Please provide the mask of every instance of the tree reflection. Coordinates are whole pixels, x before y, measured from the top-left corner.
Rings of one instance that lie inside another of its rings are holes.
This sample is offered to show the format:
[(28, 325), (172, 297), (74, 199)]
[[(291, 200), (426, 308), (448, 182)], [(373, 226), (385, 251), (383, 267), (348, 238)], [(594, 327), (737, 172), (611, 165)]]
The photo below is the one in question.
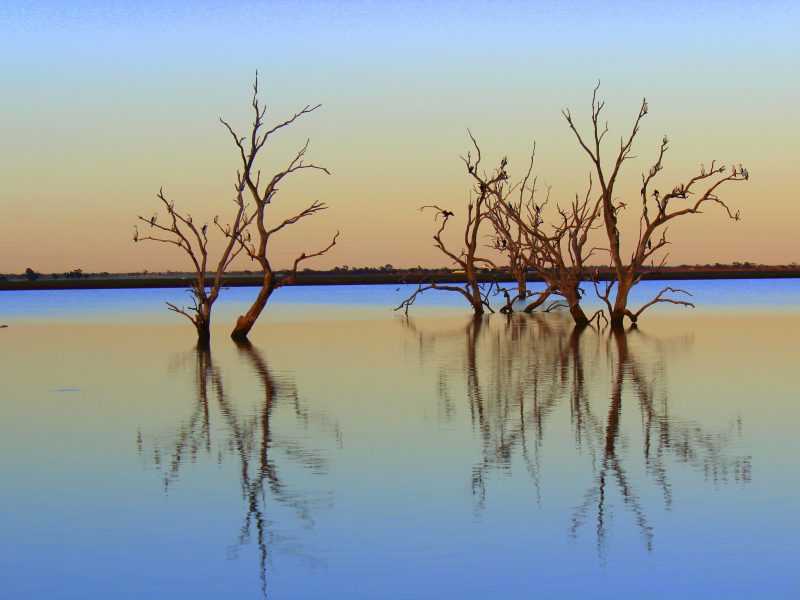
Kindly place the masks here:
[(297, 387), (292, 379), (274, 374), (260, 351), (246, 340), (237, 344), (238, 354), (256, 376), (262, 397), (249, 407), (235, 402), (227, 390), (220, 366), (215, 362), (210, 348), (200, 345), (182, 359), (194, 362), (196, 395), (190, 415), (173, 434), (151, 436), (148, 449), (141, 433), (137, 434), (137, 444), (140, 454), (151, 461), (162, 476), (165, 494), (179, 478), (187, 463), (194, 463), (201, 452), (211, 456), (216, 452), (216, 460), (220, 465), (229, 454), (236, 460), (240, 491), (245, 511), (242, 526), (230, 553), (233, 558), (243, 546), (254, 541), (259, 556), (258, 567), (262, 593), (266, 598), (267, 588), (266, 567), (274, 551), (297, 556), (313, 566), (317, 561), (303, 553), (301, 547), (288, 536), (278, 533), (278, 524), (269, 518), (279, 506), (289, 509), (304, 528), (313, 528), (314, 502), (309, 495), (292, 488), (283, 472), (295, 465), (318, 475), (326, 471), (327, 463), (322, 451), (306, 447), (307, 438), (297, 442), (282, 428), (280, 436), (275, 433), (276, 412), (281, 411), (281, 422), (286, 430), (306, 429), (313, 424), (326, 430), (339, 441), (340, 436), (337, 426), (322, 416), (312, 413), (299, 397)]
[(418, 323), (407, 323), (417, 337), (423, 363), (438, 363), (440, 401), (451, 408), (444, 411), (446, 418), (455, 419), (456, 395), (463, 392), (476, 438), (480, 441), (480, 460), (472, 467), (471, 482), (477, 512), (485, 508), (488, 482), (495, 473), (510, 473), (516, 461), (521, 460), (532, 480), (537, 502), (541, 502), (542, 449), (546, 439), (561, 437), (566, 416), (576, 452), (591, 464), (591, 481), (573, 513), (569, 530), (575, 538), (588, 522), (593, 522), (599, 556), (605, 556), (612, 513), (616, 507), (629, 515), (647, 550), (652, 550), (655, 530), (647, 516), (647, 482), (654, 484), (667, 509), (673, 505), (672, 478), (680, 464), (700, 471), (708, 482), (750, 481), (750, 457), (731, 454), (732, 437), (740, 433), (741, 422), (723, 428), (675, 417), (669, 412), (666, 375), (669, 358), (689, 350), (693, 342), (691, 337), (658, 338), (637, 330), (604, 332), (593, 328), (574, 329), (567, 318), (557, 315), (510, 315), (504, 319), (472, 319), (459, 330), (425, 332)]

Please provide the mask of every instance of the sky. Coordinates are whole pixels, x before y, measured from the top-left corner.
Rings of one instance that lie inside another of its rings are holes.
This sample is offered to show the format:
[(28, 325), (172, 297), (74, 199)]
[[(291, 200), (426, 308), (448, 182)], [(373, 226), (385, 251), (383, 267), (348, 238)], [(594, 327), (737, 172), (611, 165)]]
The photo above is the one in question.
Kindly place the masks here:
[(272, 206), (275, 219), (286, 216), (319, 199), (331, 208), (286, 231), (272, 248), (275, 265), (286, 267), (299, 252), (323, 248), (337, 229), (342, 233), (333, 252), (307, 266), (447, 266), (447, 260), (432, 246), (433, 216), (417, 209), (432, 202), (454, 211), (453, 234), (462, 226), (471, 183), (460, 157), (469, 150), (468, 127), (479, 141), (487, 167), (508, 155), (511, 177), (523, 176), (534, 140), (538, 144), (534, 172), (552, 188), (553, 199), (565, 202), (584, 190), (590, 166), (560, 114), (567, 107), (585, 132), (589, 124), (591, 93), (598, 80), (610, 131), (608, 154), (630, 128), (644, 96), (650, 107), (617, 191), (621, 199), (630, 198), (627, 230), (635, 235), (635, 206), (642, 172), (650, 166), (664, 133), (671, 139), (661, 185), (667, 190), (713, 160), (746, 165), (752, 179), (723, 188), (722, 196), (743, 218), (735, 223), (718, 209), (672, 223), (669, 264), (747, 261), (772, 264), (800, 263), (800, 204), (795, 180), (800, 100), (800, 7), (791, 1), (621, 2), (489, 2), (258, 2), (56, 2), (4, 0), (0, 14), (0, 272), (127, 271), (188, 270), (188, 260), (176, 247), (131, 241), (136, 217), (158, 211), (158, 188), (197, 221), (231, 213), (238, 153), (218, 117), (248, 133), (253, 78), (257, 69), (270, 123), (279, 122), (309, 103), (323, 106), (269, 141), (260, 166), (266, 175), (283, 165), (310, 138), (308, 158), (332, 174), (305, 172), (284, 185)]

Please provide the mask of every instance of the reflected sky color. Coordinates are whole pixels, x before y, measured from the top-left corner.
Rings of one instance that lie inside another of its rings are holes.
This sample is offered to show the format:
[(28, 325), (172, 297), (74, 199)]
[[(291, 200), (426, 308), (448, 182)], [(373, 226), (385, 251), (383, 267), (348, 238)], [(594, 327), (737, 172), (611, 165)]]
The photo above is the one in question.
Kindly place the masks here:
[[(77, 321), (83, 323), (185, 323), (184, 318), (165, 309), (165, 300), (181, 306), (189, 303), (188, 291), (174, 288), (168, 289), (14, 291), (0, 293), (0, 323), (31, 323)], [(339, 286), (297, 286), (281, 288), (274, 294), (259, 322), (321, 321), (371, 317), (383, 319), (417, 288), (412, 285), (343, 285)], [(663, 304), (650, 308), (647, 314), (680, 315), (685, 318), (698, 314), (732, 313), (758, 306), (773, 312), (795, 312), (800, 303), (800, 279), (774, 279), (770, 280), (705, 280), (668, 282), (642, 281), (631, 291), (631, 303), (635, 305), (647, 302), (666, 285), (681, 288), (692, 294), (691, 299), (696, 305), (695, 310)], [(232, 288), (224, 290), (214, 308), (214, 322), (218, 324), (233, 324), (238, 316), (247, 310), (258, 292), (257, 288)], [(414, 305), (412, 313), (441, 309), (448, 310), (466, 305), (458, 294), (429, 292), (421, 295)], [(585, 306), (592, 311), (603, 307), (590, 285), (584, 284)], [(530, 290), (544, 290), (544, 285), (532, 283)], [(503, 303), (495, 299), (495, 310)], [(186, 331), (186, 339), (191, 340), (191, 331)]]
[(516, 2), (397, 2), (346, 1), (124, 2), (10, 0), (0, 5), (0, 69), (4, 73), (0, 157), (4, 172), (0, 200), (0, 271), (22, 272), (28, 265), (40, 271), (111, 271), (185, 269), (187, 263), (169, 247), (133, 245), (130, 241), (136, 214), (152, 214), (158, 187), (197, 218), (209, 220), (228, 205), (234, 180), (236, 153), (217, 117), (224, 116), (240, 129), (247, 128), (250, 87), (255, 69), (261, 71), (264, 96), (276, 120), (317, 101), (324, 107), (276, 140), (264, 171), (272, 170), (309, 137), (311, 158), (330, 168), (333, 176), (312, 175), (285, 186), (278, 212), (320, 198), (332, 207), (274, 246), (276, 265), (287, 265), (297, 252), (341, 229), (337, 251), (315, 263), (321, 265), (442, 265), (442, 259), (430, 246), (431, 222), (415, 209), (434, 202), (462, 215), (469, 184), (458, 156), (468, 150), (468, 126), (482, 143), (488, 165), (508, 154), (512, 176), (520, 174), (534, 139), (538, 142), (537, 174), (553, 186), (554, 199), (568, 201), (582, 189), (589, 168), (559, 113), (567, 106), (585, 127), (592, 86), (600, 79), (613, 141), (627, 131), (644, 95), (652, 107), (618, 193), (634, 197), (664, 132), (672, 139), (662, 190), (712, 160), (745, 163), (753, 177), (746, 185), (732, 186), (725, 196), (744, 218), (736, 225), (715, 210), (670, 228), (672, 264), (744, 261), (787, 263), (800, 260), (794, 227), (800, 215), (793, 175), (795, 146), (800, 124), (791, 108), (800, 101), (796, 76), (798, 3), (786, 1), (630, 2)]
[(360, 318), (347, 306), (327, 305), (330, 321), (274, 320), (254, 329), (251, 347), (234, 346), (223, 323), (215, 329), (211, 355), (195, 351), (188, 326), (117, 320), (93, 325), (29, 318), (0, 331), (1, 420), (0, 425), (0, 524), (5, 538), (0, 553), (0, 595), (17, 598), (110, 596), (135, 598), (160, 596), (305, 598), (328, 597), (628, 597), (655, 596), (790, 597), (799, 584), (793, 558), (798, 529), (796, 469), (798, 412), (795, 387), (797, 312), (742, 306), (734, 315), (656, 311), (636, 331), (617, 337), (590, 329), (577, 335), (558, 314), (473, 320), (461, 309), (441, 307), (403, 317), (385, 310)]

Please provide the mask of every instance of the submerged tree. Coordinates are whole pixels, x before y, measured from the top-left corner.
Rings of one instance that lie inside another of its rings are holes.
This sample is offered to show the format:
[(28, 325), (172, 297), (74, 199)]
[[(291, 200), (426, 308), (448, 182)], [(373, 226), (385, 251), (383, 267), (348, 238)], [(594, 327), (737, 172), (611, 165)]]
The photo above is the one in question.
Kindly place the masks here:
[(430, 289), (449, 291), (461, 294), (470, 303), (475, 315), (482, 315), (487, 310), (494, 312), (488, 301), (489, 290), (482, 287), (478, 280), (479, 268), (488, 267), (497, 272), (497, 266), (489, 259), (477, 256), (480, 240), (480, 233), (482, 225), (489, 217), (492, 195), (492, 186), (508, 178), (505, 168), (507, 161), (504, 157), (500, 166), (489, 175), (478, 176), (481, 159), (481, 150), (470, 132), (470, 137), (476, 152), (474, 160), (470, 151), (462, 158), (470, 175), (476, 180), (467, 207), (467, 217), (464, 233), (464, 244), (459, 251), (448, 248), (442, 237), (449, 219), (455, 213), (435, 205), (422, 206), (419, 210), (433, 209), (435, 222), (441, 216), (442, 220), (438, 229), (433, 236), (435, 246), (453, 262), (464, 273), (466, 280), (465, 286), (449, 285), (434, 282), (420, 285), (414, 293), (403, 301), (395, 310), (403, 308), (407, 311), (418, 295)]
[(303, 261), (325, 254), (334, 246), (339, 234), (338, 230), (328, 245), (319, 250), (308, 254), (302, 253), (295, 259), (288, 273), (279, 274), (269, 260), (268, 246), (273, 236), (304, 219), (328, 208), (325, 203), (315, 201), (299, 212), (282, 220), (271, 223), (268, 218), (268, 208), (278, 192), (280, 183), (291, 174), (308, 169), (330, 174), (326, 168), (304, 161), (309, 141), (298, 151), (285, 168), (277, 172), (262, 186), (261, 173), (255, 166), (258, 156), (271, 136), (282, 129), (291, 125), (299, 118), (316, 110), (322, 105), (307, 106), (289, 118), (269, 128), (265, 126), (266, 106), (261, 104), (258, 98), (258, 74), (253, 86), (252, 108), (255, 114), (249, 137), (239, 136), (227, 121), (221, 120), (232, 136), (240, 154), (241, 166), (237, 174), (239, 187), (248, 191), (254, 205), (254, 212), (250, 219), (258, 230), (254, 237), (238, 235), (236, 239), (246, 254), (260, 265), (264, 276), (261, 289), (247, 312), (239, 317), (230, 337), (244, 341), (275, 290), (282, 286), (294, 283), (298, 267)]
[[(550, 294), (557, 294), (563, 298), (576, 325), (585, 327), (590, 321), (580, 305), (582, 294), (580, 284), (586, 277), (585, 262), (593, 255), (595, 248), (586, 249), (590, 232), (597, 227), (601, 202), (592, 198), (592, 182), (591, 178), (584, 198), (577, 195), (567, 208), (556, 204), (557, 218), (554, 224), (546, 225), (544, 215), (550, 200), (550, 187), (544, 200), (537, 200), (536, 178), (531, 179), (535, 147), (526, 176), (513, 187), (502, 181), (492, 186), (493, 199), (490, 214), (496, 237), (495, 247), (506, 254), (512, 263), (516, 262), (524, 266), (525, 272), (515, 276), (526, 276), (528, 268), (534, 270), (547, 285), (547, 289), (532, 303), (527, 305), (524, 311), (529, 312), (541, 305)], [(515, 194), (519, 194), (516, 202), (511, 198)]]
[[(535, 149), (534, 145), (528, 171), (523, 179), (515, 185), (506, 185), (506, 180), (501, 180), (493, 191), (494, 198), (488, 216), (494, 229), (494, 234), (490, 236), (492, 240), (492, 247), (506, 258), (507, 265), (500, 268), (500, 272), (506, 272), (513, 278), (516, 285), (516, 293), (512, 298), (506, 290), (502, 290), (507, 298), (507, 304), (500, 312), (512, 312), (514, 302), (525, 301), (532, 294), (527, 285), (527, 276), (529, 271), (534, 268), (535, 256), (528, 244), (522, 228), (518, 225), (516, 216), (529, 208), (536, 190), (536, 178), (534, 177), (530, 185)], [(537, 299), (526, 306), (525, 310), (529, 312), (546, 300), (548, 293), (537, 294)], [(515, 191), (519, 192), (516, 202), (513, 196)], [(486, 186), (485, 181), (480, 182)]]
[[(626, 316), (635, 324), (643, 311), (654, 304), (664, 302), (692, 306), (691, 302), (664, 296), (667, 292), (689, 294), (683, 290), (667, 287), (635, 312), (627, 307), (630, 289), (641, 280), (644, 263), (653, 259), (654, 254), (669, 243), (666, 237), (666, 224), (677, 217), (699, 213), (706, 203), (720, 204), (732, 220), (739, 220), (739, 212), (733, 213), (726, 203), (717, 195), (717, 190), (726, 182), (748, 180), (748, 170), (740, 165), (728, 169), (712, 161), (709, 167), (701, 166), (698, 174), (672, 187), (670, 192), (664, 194), (655, 189), (651, 193), (650, 186), (662, 168), (662, 160), (668, 148), (668, 138), (664, 136), (657, 159), (647, 173), (642, 175), (641, 208), (638, 239), (634, 241), (630, 259), (623, 259), (621, 247), (621, 236), (618, 226), (618, 213), (629, 204), (616, 198), (615, 188), (623, 163), (631, 157), (632, 146), (642, 119), (648, 112), (648, 103), (643, 100), (631, 132), (627, 138), (622, 138), (611, 165), (603, 164), (603, 139), (609, 130), (607, 124), (602, 124), (599, 117), (605, 103), (597, 99), (598, 84), (592, 95), (591, 139), (585, 138), (576, 128), (569, 110), (562, 111), (580, 146), (590, 158), (599, 183), (603, 220), (609, 245), (610, 258), (614, 271), (614, 277), (599, 294), (608, 307), (612, 327), (620, 328)], [(612, 303), (610, 297), (615, 284), (617, 289)], [(666, 259), (665, 255), (657, 266), (664, 266)]]
[(148, 240), (172, 244), (182, 249), (190, 258), (194, 271), (194, 279), (191, 284), (192, 307), (180, 307), (170, 302), (166, 303), (169, 309), (188, 318), (196, 328), (199, 342), (206, 345), (210, 340), (210, 328), (212, 308), (223, 286), (223, 275), (242, 249), (239, 242), (248, 223), (242, 193), (243, 189), (240, 182), (234, 202), (236, 208), (233, 220), (223, 228), (220, 224), (218, 215), (214, 217), (214, 225), (228, 238), (216, 263), (213, 273), (208, 273), (209, 262), (208, 241), (208, 222), (198, 227), (189, 213), (182, 213), (176, 210), (173, 202), (168, 201), (161, 188), (157, 196), (164, 206), (167, 214), (167, 223), (158, 223), (158, 212), (148, 219), (139, 214), (138, 219), (146, 225), (151, 233), (141, 234), (135, 225), (133, 241)]

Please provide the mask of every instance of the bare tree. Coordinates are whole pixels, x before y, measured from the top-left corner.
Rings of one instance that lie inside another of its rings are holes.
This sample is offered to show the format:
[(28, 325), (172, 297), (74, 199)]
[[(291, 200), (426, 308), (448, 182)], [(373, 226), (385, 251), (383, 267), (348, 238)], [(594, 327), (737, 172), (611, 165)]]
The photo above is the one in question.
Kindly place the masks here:
[(180, 307), (170, 302), (166, 303), (169, 309), (188, 318), (196, 328), (199, 343), (208, 344), (210, 340), (211, 311), (223, 285), (223, 275), (242, 249), (239, 242), (249, 221), (245, 211), (241, 182), (239, 183), (234, 201), (236, 211), (232, 222), (224, 227), (220, 224), (218, 215), (214, 217), (214, 224), (225, 233), (227, 240), (216, 264), (215, 270), (210, 274), (206, 272), (209, 265), (208, 244), (208, 222), (198, 227), (189, 213), (184, 214), (177, 211), (173, 202), (168, 201), (161, 188), (157, 196), (166, 210), (167, 223), (158, 223), (158, 212), (148, 219), (139, 215), (138, 220), (144, 223), (151, 233), (141, 234), (135, 225), (133, 241), (147, 240), (175, 245), (180, 248), (190, 257), (194, 270), (194, 279), (191, 284), (192, 305)]
[(330, 174), (326, 168), (304, 161), (309, 141), (298, 151), (285, 168), (277, 172), (262, 187), (261, 180), (261, 171), (256, 169), (255, 164), (259, 154), (272, 135), (294, 123), (297, 119), (314, 111), (322, 105), (306, 106), (289, 118), (269, 128), (265, 125), (266, 105), (262, 105), (258, 98), (258, 73), (253, 86), (252, 108), (255, 114), (249, 137), (239, 136), (227, 121), (220, 119), (231, 135), (240, 153), (241, 167), (237, 174), (240, 187), (248, 191), (254, 205), (254, 212), (248, 221), (256, 223), (257, 235), (251, 240), (249, 236), (238, 235), (236, 239), (249, 257), (260, 265), (264, 275), (261, 288), (254, 302), (245, 314), (239, 317), (231, 335), (234, 340), (245, 340), (273, 292), (280, 287), (294, 283), (298, 267), (303, 261), (326, 254), (336, 243), (339, 232), (334, 235), (330, 243), (322, 249), (309, 253), (301, 253), (294, 261), (288, 273), (278, 273), (269, 260), (268, 246), (272, 236), (308, 217), (328, 208), (326, 204), (315, 200), (308, 206), (294, 215), (273, 223), (268, 221), (268, 208), (278, 192), (280, 183), (290, 175), (305, 170), (314, 170)]
[(489, 217), (492, 186), (508, 177), (505, 169), (507, 159), (502, 160), (499, 168), (495, 169), (491, 175), (478, 176), (481, 158), (481, 152), (473, 136), (469, 134), (476, 152), (474, 161), (470, 151), (463, 159), (468, 171), (475, 178), (476, 183), (472, 190), (467, 208), (467, 217), (464, 233), (464, 245), (457, 251), (449, 249), (442, 238), (449, 219), (454, 213), (435, 205), (422, 206), (419, 210), (433, 209), (435, 222), (441, 215), (442, 219), (440, 226), (433, 236), (435, 246), (465, 273), (466, 282), (465, 286), (439, 284), (435, 282), (427, 284), (420, 284), (416, 291), (403, 301), (395, 310), (403, 308), (407, 311), (418, 295), (430, 289), (449, 291), (461, 294), (471, 305), (476, 315), (484, 314), (485, 310), (493, 312), (488, 299), (489, 290), (482, 287), (478, 280), (478, 272), (481, 266), (489, 267), (496, 271), (497, 267), (491, 260), (477, 256), (482, 225)]
[[(488, 215), (494, 229), (490, 237), (492, 241), (492, 247), (507, 258), (507, 266), (500, 267), (500, 271), (508, 273), (515, 281), (517, 290), (514, 297), (508, 296), (507, 291), (503, 290), (508, 297), (507, 312), (511, 312), (514, 302), (526, 300), (531, 294), (527, 286), (527, 274), (534, 266), (535, 257), (526, 243), (526, 237), (515, 216), (522, 212), (532, 200), (536, 185), (536, 177), (529, 188), (527, 184), (531, 176), (535, 151), (535, 144), (527, 174), (517, 185), (505, 185), (505, 180), (500, 181), (494, 193), (495, 197)], [(547, 295), (538, 293), (536, 303), (541, 304)], [(512, 196), (515, 189), (519, 189), (519, 197), (515, 202)], [(526, 191), (530, 191), (530, 197), (525, 197)]]
[[(663, 194), (656, 190), (650, 192), (649, 187), (662, 168), (662, 160), (668, 148), (668, 138), (664, 136), (657, 159), (647, 173), (642, 175), (641, 200), (642, 204), (638, 239), (634, 243), (630, 260), (623, 260), (618, 225), (618, 214), (628, 204), (615, 198), (615, 188), (623, 163), (632, 157), (631, 150), (642, 119), (648, 112), (648, 103), (643, 100), (630, 134), (620, 140), (619, 150), (614, 153), (611, 168), (603, 164), (603, 139), (609, 130), (607, 123), (602, 124), (599, 117), (605, 103), (597, 99), (598, 84), (592, 95), (591, 139), (586, 138), (577, 130), (569, 109), (562, 112), (582, 148), (590, 158), (600, 186), (603, 221), (609, 243), (610, 258), (614, 271), (614, 277), (599, 294), (606, 304), (610, 314), (611, 325), (616, 328), (621, 327), (626, 316), (635, 324), (642, 312), (654, 304), (666, 302), (693, 307), (691, 302), (664, 296), (667, 292), (689, 294), (683, 290), (669, 287), (663, 289), (650, 301), (634, 312), (627, 307), (629, 291), (642, 278), (642, 268), (649, 259), (654, 267), (653, 255), (669, 243), (666, 237), (666, 224), (673, 219), (686, 215), (700, 213), (704, 204), (713, 203), (721, 205), (732, 220), (739, 220), (739, 212), (733, 213), (726, 203), (717, 196), (717, 190), (728, 181), (743, 181), (749, 178), (748, 170), (739, 165), (728, 169), (712, 161), (709, 168), (701, 165), (699, 173), (684, 182), (676, 184), (669, 193)], [(612, 302), (610, 296), (616, 284), (616, 293)], [(657, 266), (664, 266), (666, 254)]]
[[(595, 248), (586, 249), (590, 232), (597, 227), (600, 209), (600, 200), (592, 200), (592, 181), (591, 176), (584, 198), (577, 196), (567, 209), (556, 204), (557, 218), (553, 224), (546, 224), (544, 215), (550, 200), (550, 186), (543, 201), (537, 201), (537, 178), (531, 179), (535, 150), (534, 146), (527, 173), (520, 182), (512, 186), (501, 180), (493, 188), (493, 200), (490, 216), (497, 238), (496, 247), (507, 254), (512, 262), (524, 260), (525, 270), (534, 269), (547, 285), (547, 289), (536, 300), (524, 309), (529, 312), (536, 308), (552, 293), (562, 296), (576, 325), (583, 326), (588, 325), (590, 321), (580, 305), (582, 294), (580, 284), (586, 277), (585, 261), (593, 255)], [(518, 194), (518, 199), (513, 202), (511, 194)]]

